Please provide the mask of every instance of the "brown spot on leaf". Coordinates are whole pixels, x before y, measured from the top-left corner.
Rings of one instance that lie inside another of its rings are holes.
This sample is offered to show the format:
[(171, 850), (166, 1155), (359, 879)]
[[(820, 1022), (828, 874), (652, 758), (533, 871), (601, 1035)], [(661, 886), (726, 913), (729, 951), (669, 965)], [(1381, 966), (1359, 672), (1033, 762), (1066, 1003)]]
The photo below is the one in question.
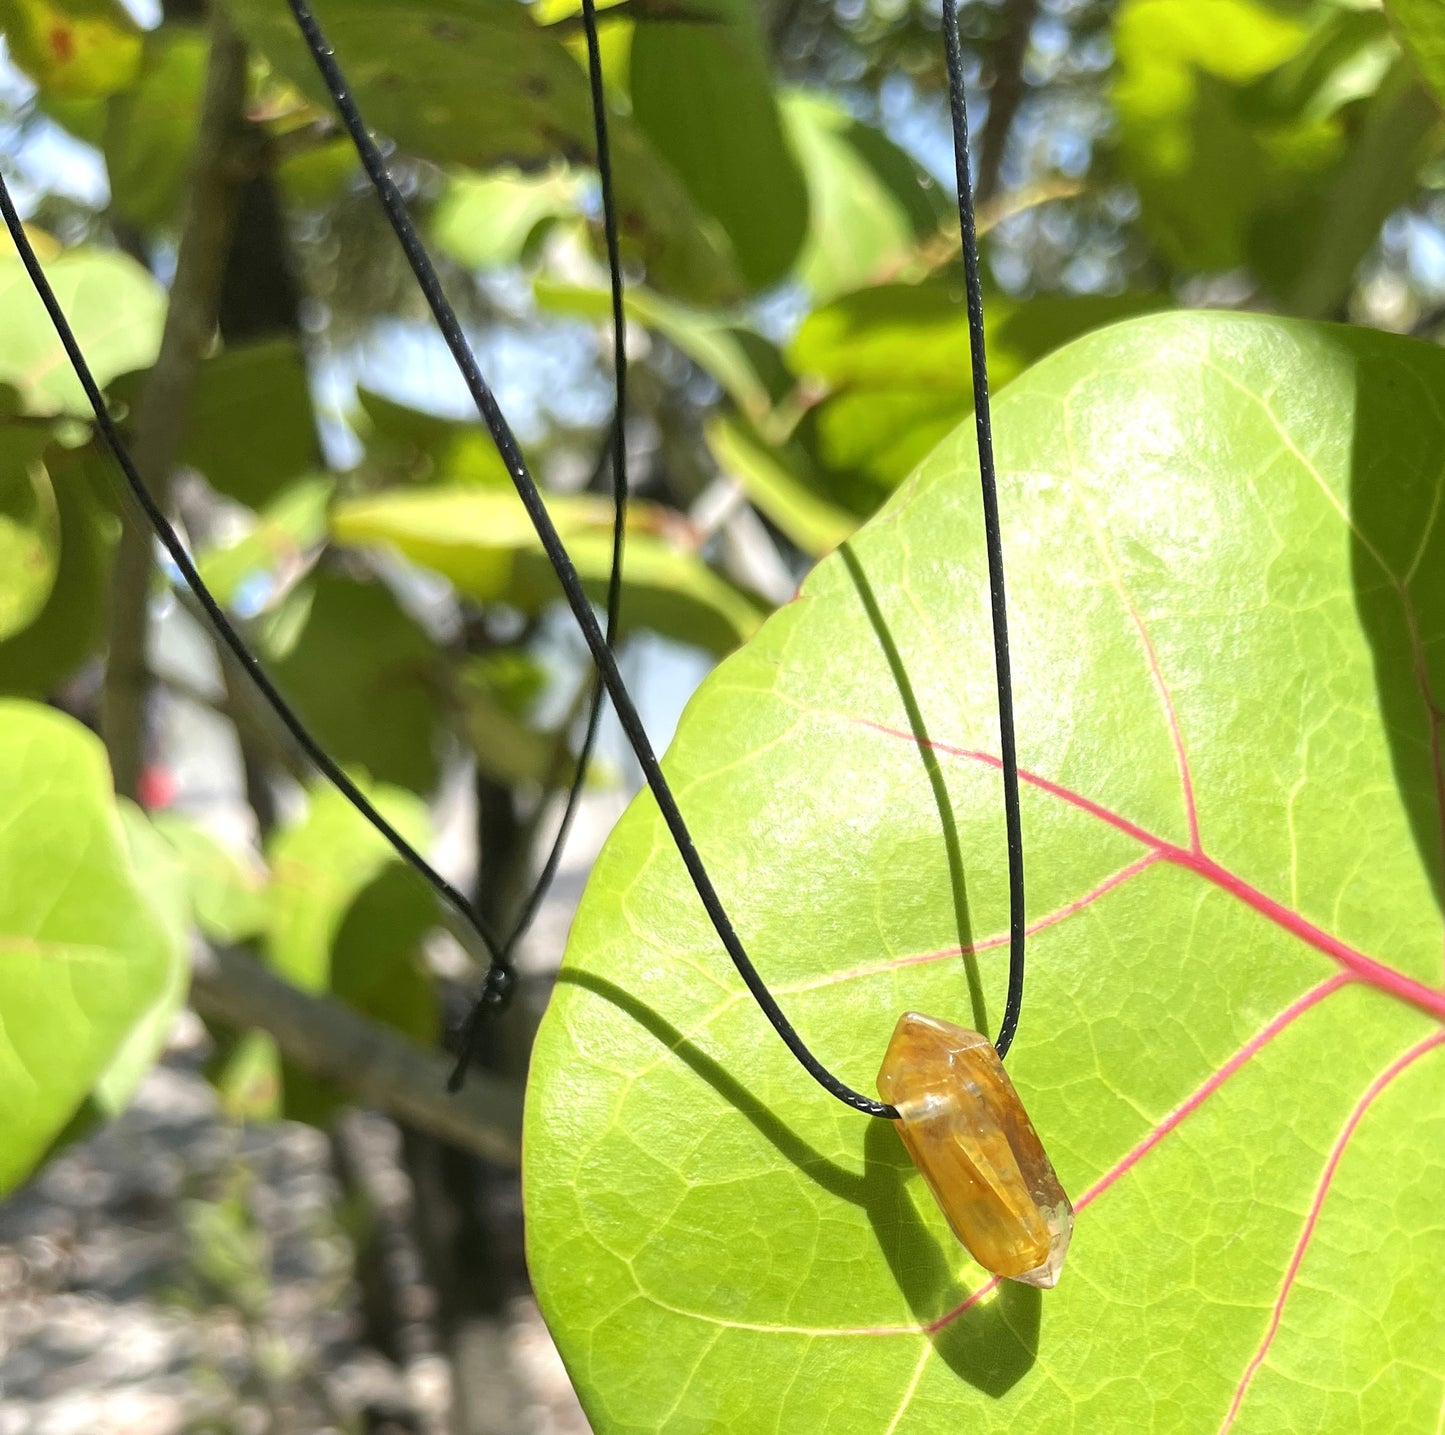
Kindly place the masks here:
[(49, 46), (56, 60), (62, 63), (66, 63), (74, 59), (76, 47), (75, 35), (71, 28), (61, 23), (55, 23), (51, 27), (47, 37)]
[(537, 99), (543, 99), (549, 94), (550, 90), (549, 84), (545, 77), (540, 75), (530, 74), (523, 77), (521, 87), (525, 94)]
[(453, 21), (440, 19), (433, 22), (430, 28), (433, 38), (444, 43), (452, 44), (464, 42), (468, 37), (465, 27)]

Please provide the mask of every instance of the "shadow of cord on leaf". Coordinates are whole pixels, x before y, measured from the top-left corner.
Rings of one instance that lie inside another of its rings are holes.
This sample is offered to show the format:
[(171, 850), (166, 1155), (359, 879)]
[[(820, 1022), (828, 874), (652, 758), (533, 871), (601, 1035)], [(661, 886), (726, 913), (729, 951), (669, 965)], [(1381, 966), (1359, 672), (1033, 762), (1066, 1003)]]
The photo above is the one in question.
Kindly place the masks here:
[(969, 991), (974, 1029), (984, 1033), (990, 1029), (979, 967), (972, 936), (966, 875), (952, 802), (945, 777), (905, 665), (885, 619), (875, 593), (849, 540), (844, 542), (837, 551), (847, 571), (895, 682), (921, 762), (929, 779), (940, 818), (940, 831), (947, 855), (958, 940)]
[(963, 1254), (954, 1238), (927, 1225), (910, 1195), (910, 1185), (930, 1211), (933, 1204), (897, 1136), (889, 1122), (868, 1122), (864, 1132), (864, 1172), (860, 1175), (826, 1157), (782, 1121), (738, 1079), (651, 1007), (617, 985), (591, 973), (564, 968), (557, 983), (584, 988), (613, 1006), (647, 1031), (742, 1115), (795, 1168), (830, 1194), (864, 1210), (895, 1280), (920, 1328), (938, 1355), (960, 1379), (992, 1398), (1003, 1397), (1032, 1367), (1037, 1359), (1043, 1292), (1033, 1287), (1005, 1280), (986, 1298), (972, 1303), (960, 1292), (959, 1277), (948, 1261)]

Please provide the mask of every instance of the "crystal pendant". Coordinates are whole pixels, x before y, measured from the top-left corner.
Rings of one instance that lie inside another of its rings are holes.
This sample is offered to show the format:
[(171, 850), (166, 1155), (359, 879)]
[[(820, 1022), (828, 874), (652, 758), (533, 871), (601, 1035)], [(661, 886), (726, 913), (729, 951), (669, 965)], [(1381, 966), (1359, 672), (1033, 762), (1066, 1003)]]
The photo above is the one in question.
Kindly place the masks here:
[(898, 1133), (956, 1235), (980, 1265), (997, 1275), (1048, 1289), (1057, 1283), (1073, 1230), (1073, 1211), (1034, 1128), (990, 1040), (975, 1031), (916, 1013), (905, 1013), (894, 1031), (877, 1081), (881, 1098), (899, 1109)]

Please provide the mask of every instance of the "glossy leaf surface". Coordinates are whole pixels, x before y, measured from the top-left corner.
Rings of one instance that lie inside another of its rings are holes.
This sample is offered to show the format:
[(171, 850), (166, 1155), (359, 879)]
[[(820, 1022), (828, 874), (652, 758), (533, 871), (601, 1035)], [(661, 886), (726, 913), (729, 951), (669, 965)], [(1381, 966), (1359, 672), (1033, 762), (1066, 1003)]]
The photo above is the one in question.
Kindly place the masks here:
[[(1392, 336), (1242, 316), (1179, 314), (1135, 321), (1076, 342), (1009, 386), (996, 406), (1033, 930), (1024, 1021), (1008, 1067), (1079, 1216), (1059, 1289), (991, 1288), (951, 1238), (891, 1128), (832, 1101), (787, 1055), (721, 952), (650, 799), (636, 801), (598, 861), (533, 1058), (525, 1147), (531, 1269), (546, 1313), (597, 1431), (860, 1432), (1431, 1430), (1437, 1420), (1445, 1361), (1438, 1192), (1445, 1173), (1439, 693), (1445, 675), (1445, 519), (1440, 518), (1445, 354)], [(899, 1013), (911, 1008), (993, 1031), (1004, 987), (1006, 884), (995, 705), (973, 435), (968, 423), (694, 697), (667, 761), (681, 804), (735, 924), (784, 1008), (822, 1061), (866, 1091)]]

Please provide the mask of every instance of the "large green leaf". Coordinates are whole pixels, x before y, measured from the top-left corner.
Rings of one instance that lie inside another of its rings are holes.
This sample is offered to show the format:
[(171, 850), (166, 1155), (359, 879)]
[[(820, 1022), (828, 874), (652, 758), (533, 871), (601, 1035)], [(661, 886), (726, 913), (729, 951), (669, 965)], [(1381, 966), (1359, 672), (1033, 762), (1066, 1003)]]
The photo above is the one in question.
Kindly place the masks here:
[[(339, 504), (332, 514), (332, 533), (345, 543), (389, 544), (413, 561), (440, 572), (461, 591), (481, 602), (501, 602), (532, 614), (561, 599), (561, 589), (516, 493), (478, 489), (386, 494)], [(638, 503), (630, 506), (622, 610), (622, 632), (645, 628), (722, 655), (755, 632), (762, 615), (752, 600), (711, 570), (677, 532), (678, 521), (654, 505)], [(548, 506), (591, 599), (605, 603), (612, 554), (611, 506), (586, 497), (559, 497)]]
[[(589, 91), (583, 70), (559, 39), (534, 23), (526, 7), (511, 0), (433, 0), (400, 6), (391, 0), (332, 0), (317, 10), (370, 124), (405, 148), (430, 159), (486, 171), (505, 163), (532, 169), (563, 161), (591, 163), (594, 149)], [(623, 232), (660, 286), (707, 301), (735, 292), (739, 286), (726, 235), (692, 203), (683, 181), (625, 116), (613, 115), (610, 130)], [(273, 0), (232, 0), (231, 9), (253, 45), (320, 106), (330, 104), (286, 6)]]
[[(103, 385), (121, 373), (151, 364), (158, 350), (164, 314), (164, 290), (137, 262), (120, 253), (82, 248), (67, 251), (46, 263), (47, 275), (97, 381)], [(18, 390), (27, 413), (90, 416), (92, 412), (51, 323), (17, 255), (0, 252), (0, 331), (6, 338), (0, 349), (0, 380)]]
[[(533, 1058), (524, 1149), (530, 1266), (544, 1310), (597, 1431), (831, 1432), (1418, 1431), (1436, 1428), (1445, 1363), (1438, 1194), (1445, 1172), (1439, 704), (1445, 661), (1445, 519), (1441, 515), (1445, 354), (1392, 336), (1243, 316), (1179, 314), (1135, 321), (1078, 341), (1008, 387), (996, 409), (1029, 871), (1030, 977), (1011, 1072), (1079, 1213), (1059, 1289), (992, 1288), (949, 1235), (891, 1129), (828, 1098), (778, 1043), (719, 948), (650, 798), (636, 801), (597, 862)], [(738, 931), (801, 1035), (844, 1081), (868, 1090), (897, 1015), (910, 1008), (993, 1029), (1005, 983), (1006, 870), (987, 594), (972, 428), (967, 423), (693, 698), (667, 762), (684, 811)]]
[(0, 1110), (4, 1111), (5, 1139), (0, 1144), (0, 1192), (14, 1185), (48, 1147), (174, 984), (185, 959), (177, 934), (137, 868), (117, 810), (100, 741), (70, 718), (36, 704), (0, 701), (0, 1054)]
[(754, 0), (693, 0), (688, 9), (698, 17), (695, 23), (677, 14), (635, 27), (631, 54), (630, 89), (634, 121), (683, 180), (699, 209), (715, 218), (729, 236), (742, 274), (752, 288), (763, 288), (785, 277), (802, 243), (808, 222), (808, 195), (800, 165), (785, 136)]

